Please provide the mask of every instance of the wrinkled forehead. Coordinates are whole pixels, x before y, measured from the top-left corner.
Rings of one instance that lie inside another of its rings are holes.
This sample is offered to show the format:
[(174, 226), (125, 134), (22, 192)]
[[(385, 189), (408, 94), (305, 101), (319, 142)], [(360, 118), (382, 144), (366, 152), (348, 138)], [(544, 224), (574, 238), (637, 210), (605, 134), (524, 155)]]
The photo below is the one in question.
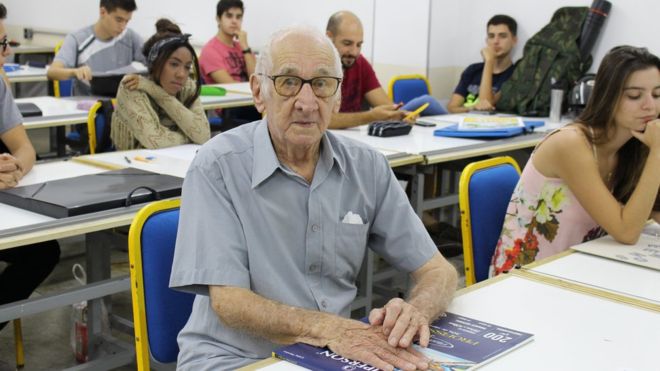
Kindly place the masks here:
[(272, 53), (272, 57), (273, 65), (271, 74), (275, 75), (284, 74), (292, 74), (304, 77), (317, 76), (336, 76), (339, 71), (335, 71), (336, 67), (335, 55), (334, 51), (328, 43), (317, 40), (312, 37), (307, 37), (303, 35), (287, 35), (273, 44)]

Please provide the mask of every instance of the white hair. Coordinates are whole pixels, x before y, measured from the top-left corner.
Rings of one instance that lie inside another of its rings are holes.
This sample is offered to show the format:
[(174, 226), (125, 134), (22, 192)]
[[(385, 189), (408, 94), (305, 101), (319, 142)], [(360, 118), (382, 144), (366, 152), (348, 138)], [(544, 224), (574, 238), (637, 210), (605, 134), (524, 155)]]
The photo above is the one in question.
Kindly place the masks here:
[[(260, 80), (260, 85), (261, 89), (266, 95), (270, 95), (270, 86), (267, 76), (272, 73), (273, 65), (272, 55), (274, 46), (288, 36), (293, 35), (301, 35), (314, 40), (323, 47), (327, 48), (331, 51), (334, 61), (334, 76), (341, 78), (343, 77), (343, 71), (340, 57), (338, 52), (331, 40), (323, 33), (314, 27), (307, 25), (291, 25), (283, 28), (274, 32), (263, 49), (258, 55), (255, 68), (255, 74)], [(340, 96), (341, 86), (334, 95), (338, 99)]]

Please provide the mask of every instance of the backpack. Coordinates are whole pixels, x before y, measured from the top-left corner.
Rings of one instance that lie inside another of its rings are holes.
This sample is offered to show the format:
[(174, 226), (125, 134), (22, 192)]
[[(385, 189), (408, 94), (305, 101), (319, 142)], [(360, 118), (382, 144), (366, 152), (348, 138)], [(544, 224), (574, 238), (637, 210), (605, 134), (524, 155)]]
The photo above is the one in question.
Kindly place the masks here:
[(528, 40), (525, 46), (522, 59), (517, 63), (511, 78), (502, 85), (500, 98), (496, 106), (498, 111), (510, 112), (525, 116), (547, 116), (549, 112), (551, 87), (553, 83), (561, 83), (567, 86), (571, 86), (591, 67), (592, 59), (590, 55), (585, 60), (581, 57), (578, 40), (580, 36), (583, 24), (589, 12), (589, 7), (562, 7), (555, 12), (549, 24)]

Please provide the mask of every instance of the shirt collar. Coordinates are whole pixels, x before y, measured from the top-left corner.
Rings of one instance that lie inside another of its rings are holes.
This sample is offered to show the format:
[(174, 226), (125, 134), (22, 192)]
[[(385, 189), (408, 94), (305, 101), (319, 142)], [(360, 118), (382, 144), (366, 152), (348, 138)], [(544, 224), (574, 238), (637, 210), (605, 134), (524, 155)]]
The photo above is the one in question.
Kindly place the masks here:
[[(255, 130), (253, 140), (254, 145), (253, 156), (252, 182), (251, 187), (255, 188), (268, 178), (279, 168), (285, 171), (276, 155), (269, 133), (266, 118), (260, 122)], [(332, 167), (336, 163), (341, 173), (344, 174), (344, 164), (341, 158), (337, 154), (332, 145), (326, 131), (321, 140), (321, 151), (317, 165), (327, 169), (326, 174)]]

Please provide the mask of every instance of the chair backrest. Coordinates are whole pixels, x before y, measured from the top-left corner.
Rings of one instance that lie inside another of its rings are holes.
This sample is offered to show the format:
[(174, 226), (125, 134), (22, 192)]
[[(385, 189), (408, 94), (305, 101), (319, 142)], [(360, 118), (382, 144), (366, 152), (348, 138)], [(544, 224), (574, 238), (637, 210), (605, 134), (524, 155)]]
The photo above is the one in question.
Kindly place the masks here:
[(403, 102), (404, 104), (413, 99), (422, 95), (431, 94), (431, 90), (430, 85), (426, 77), (416, 74), (411, 75), (404, 75), (394, 76), (390, 81), (388, 88), (388, 94), (392, 101), (396, 103)]
[[(53, 91), (55, 97), (67, 97), (73, 95), (73, 78), (68, 80), (53, 80)], [(61, 47), (64, 41), (59, 41), (56, 45), (54, 49), (54, 54), (56, 55)]]
[(106, 99), (97, 101), (91, 108), (88, 114), (87, 127), (89, 150), (91, 154), (107, 152), (115, 150), (110, 134), (111, 126), (111, 120), (114, 110), (114, 106), (116, 103), (116, 99), (109, 100)]
[(140, 210), (131, 224), (129, 235), (129, 253), (137, 364), (139, 370), (149, 370), (151, 358), (161, 364), (176, 362), (179, 350), (176, 337), (187, 321), (192, 309), (194, 295), (173, 290), (168, 287), (176, 240), (179, 217), (180, 199), (159, 201), (149, 204)]
[(488, 271), (495, 248), (501, 232), (506, 211), (513, 191), (520, 177), (520, 169), (515, 160), (508, 156), (504, 156), (476, 162), (469, 164), (462, 172), (459, 183), (459, 205), (461, 213), (461, 225), (463, 245), (466, 285), (468, 286), (488, 278)]

